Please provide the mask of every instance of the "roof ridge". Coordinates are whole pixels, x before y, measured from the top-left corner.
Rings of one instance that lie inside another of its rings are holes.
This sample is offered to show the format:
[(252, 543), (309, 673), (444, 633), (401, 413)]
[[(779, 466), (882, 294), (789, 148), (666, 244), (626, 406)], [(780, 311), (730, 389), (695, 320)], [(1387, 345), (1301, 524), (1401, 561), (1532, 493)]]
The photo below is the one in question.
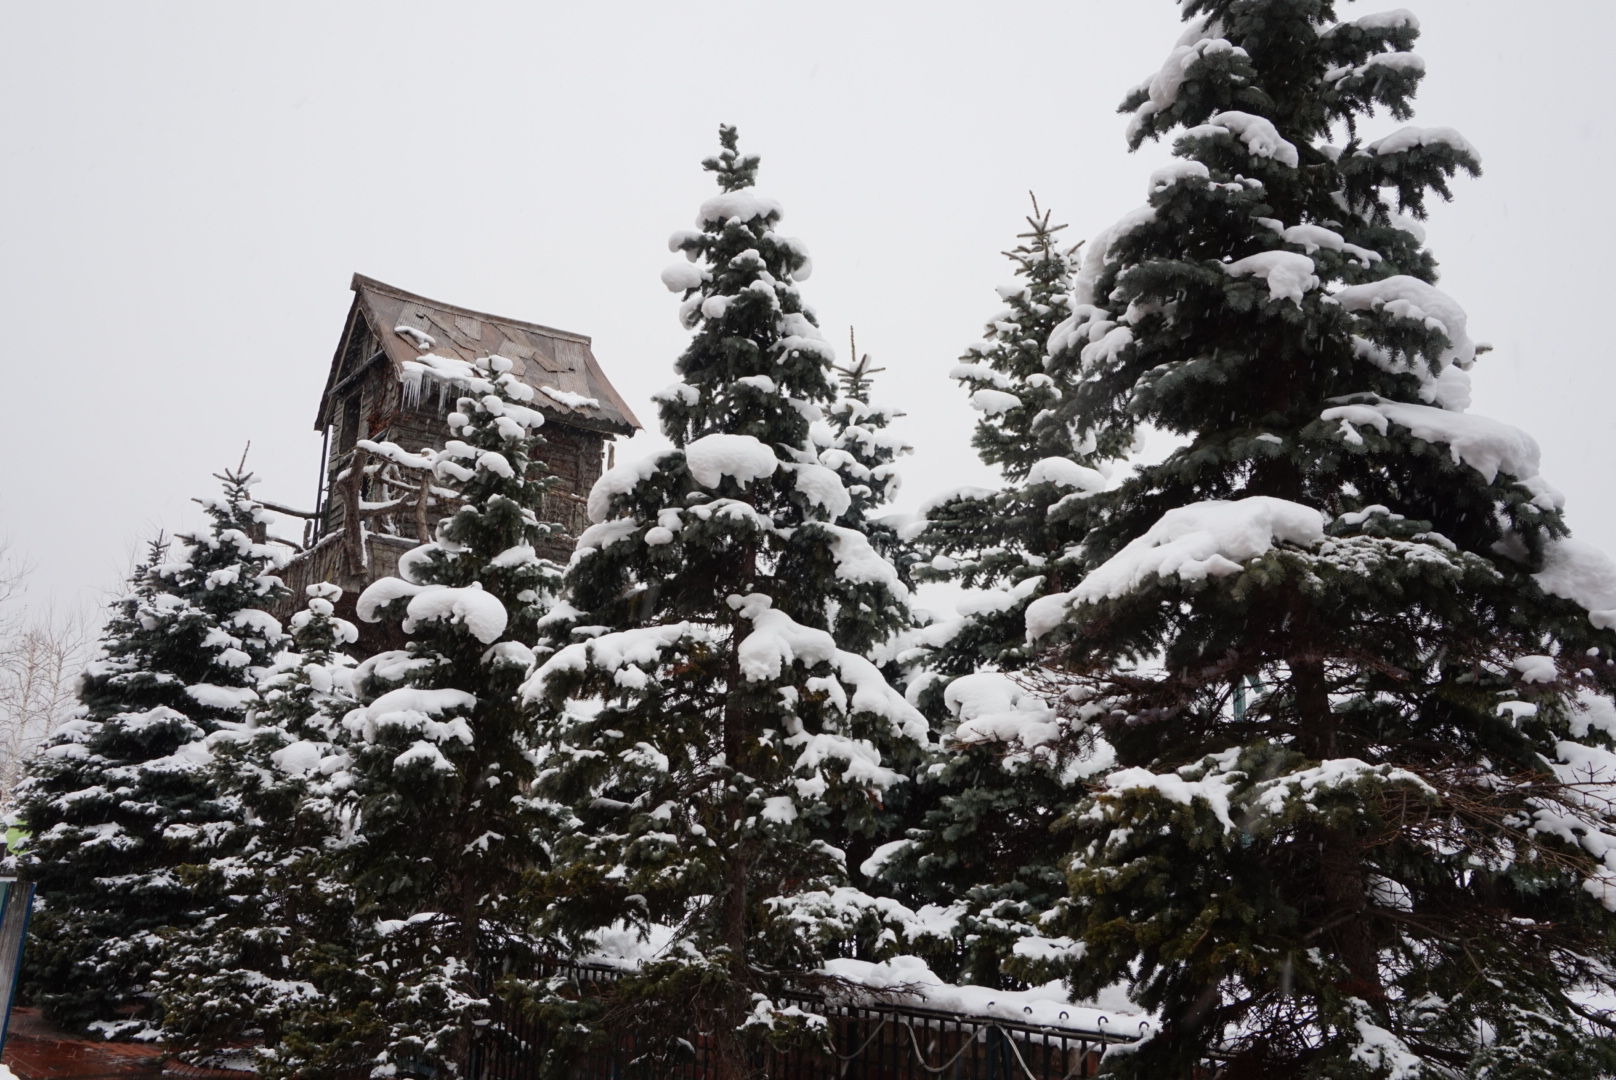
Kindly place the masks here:
[(363, 289), (384, 293), (399, 299), (414, 301), (449, 312), (470, 316), (498, 324), (503, 323), (549, 336), (557, 337), (588, 346), (592, 344), (592, 337), (540, 324), (481, 311), (433, 299), (388, 284), (356, 272), (353, 276), (350, 288), (356, 293)]

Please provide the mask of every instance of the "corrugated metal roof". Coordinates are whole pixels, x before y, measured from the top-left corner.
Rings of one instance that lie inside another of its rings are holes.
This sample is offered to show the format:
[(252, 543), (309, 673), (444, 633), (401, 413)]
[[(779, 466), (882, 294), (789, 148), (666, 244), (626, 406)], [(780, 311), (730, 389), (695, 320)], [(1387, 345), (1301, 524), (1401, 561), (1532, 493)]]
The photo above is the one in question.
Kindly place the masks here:
[[(628, 435), (642, 426), (605, 375), (592, 353), (590, 337), (446, 304), (355, 274), (351, 285), (356, 299), (325, 390), (330, 393), (357, 316), (362, 316), (398, 374), (403, 362), (428, 352), (469, 361), (496, 353), (513, 361), (518, 376), (538, 391), (534, 404), (556, 419), (574, 425)], [(327, 421), (325, 398), (315, 428), (322, 429)]]

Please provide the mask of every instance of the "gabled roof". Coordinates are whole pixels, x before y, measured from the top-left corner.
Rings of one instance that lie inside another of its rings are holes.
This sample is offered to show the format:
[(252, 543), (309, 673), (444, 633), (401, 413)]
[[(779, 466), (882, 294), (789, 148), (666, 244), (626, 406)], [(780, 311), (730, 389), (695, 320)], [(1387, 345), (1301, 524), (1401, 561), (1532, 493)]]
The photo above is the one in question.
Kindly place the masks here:
[(469, 361), (495, 354), (513, 360), (514, 372), (537, 391), (534, 405), (561, 422), (628, 436), (642, 426), (605, 375), (592, 353), (590, 337), (446, 304), (355, 274), (351, 285), (356, 297), (329, 375), (315, 427), (321, 431), (328, 421), (329, 397), (341, 374), (342, 359), (360, 318), (364, 320), (396, 374), (402, 377), (402, 363), (427, 353)]

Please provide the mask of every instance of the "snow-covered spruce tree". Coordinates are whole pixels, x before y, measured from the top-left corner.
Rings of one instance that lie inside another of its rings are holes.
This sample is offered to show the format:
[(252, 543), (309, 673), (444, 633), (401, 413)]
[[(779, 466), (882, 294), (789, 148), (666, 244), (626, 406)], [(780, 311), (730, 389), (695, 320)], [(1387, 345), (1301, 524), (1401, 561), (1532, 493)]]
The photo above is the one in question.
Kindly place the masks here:
[(1051, 225), (1049, 211), (1037, 212), (1037, 202), (1018, 246), (1005, 254), (1015, 266), (1016, 282), (997, 291), (1007, 306), (988, 321), (983, 340), (972, 345), (950, 373), (970, 392), (971, 405), (981, 413), (972, 440), (984, 462), (998, 467), (1006, 482), (997, 489), (963, 488), (929, 502), (917, 527), (915, 545), (926, 559), (915, 572), (922, 581), (946, 581), (985, 592), (967, 602), (958, 620), (934, 629), (937, 640), (920, 699), (929, 716), (938, 721), (948, 712), (940, 697), (949, 680), (987, 666), (1006, 670), (1024, 667), (1030, 661), (1024, 633), (1024, 609), (1035, 597), (1063, 588), (1065, 550), (1078, 539), (1051, 521), (1051, 507), (1104, 487), (1094, 442), (1077, 440), (1056, 418), (1065, 394), (1059, 382), (1044, 370), (1049, 334), (1070, 316), (1071, 250), (1058, 242), (1065, 225)]
[(659, 957), (610, 989), (612, 1024), (632, 1023), (644, 1052), (667, 1051), (700, 1031), (708, 1036), (718, 1077), (746, 1076), (748, 1044), (823, 1029), (818, 1019), (776, 1004), (776, 996), (892, 906), (849, 887), (840, 837), (876, 830), (884, 798), (928, 739), (924, 722), (865, 655), (839, 647), (831, 630), (867, 642), (909, 622), (904, 587), (860, 530), (837, 525), (852, 503), (838, 474), (817, 460), (811, 431), (831, 399), (831, 351), (798, 293), (808, 260), (801, 244), (775, 233), (781, 207), (752, 190), (759, 159), (737, 152), (735, 130), (725, 127), (721, 155), (705, 162), (722, 191), (701, 206), (697, 231), (676, 234), (670, 244), (690, 260), (664, 272), (664, 282), (685, 297), (680, 317), (695, 336), (675, 366), (681, 380), (660, 395), (662, 425), (676, 449), (610, 471), (590, 493), (591, 520), (569, 568), (562, 613), (572, 640), (542, 665), (525, 688), (536, 714), (556, 736), (544, 787), (574, 809), (575, 828), (557, 844), (555, 869), (545, 882), (545, 926), (581, 954), (614, 925), (645, 932), (660, 924), (670, 938)]
[(542, 465), (541, 413), (531, 406), (535, 391), (510, 372), (511, 361), (495, 355), (470, 363), (428, 355), (405, 364), (406, 379), (437, 384), (458, 398), (448, 422), (454, 434), (441, 451), (409, 452), (391, 443), (361, 443), (371, 454), (431, 475), (434, 497), (455, 508), (436, 525), (434, 538), (402, 556), (398, 576), (378, 579), (359, 598), (358, 615), (364, 620), (399, 619), (412, 640), (407, 650), (382, 653), (361, 663), (354, 676), (364, 704), (343, 718), (350, 759), (342, 808), (353, 820), (339, 852), (342, 879), (352, 888), (360, 928), (376, 929), (355, 939), (355, 961), (323, 981), (319, 1004), (292, 1016), (279, 1070), (327, 1076), (362, 1067), (377, 1075), (424, 1071), (457, 1076), (467, 1065), (473, 1032), (488, 1007), (479, 979), (527, 941), (514, 894), (523, 873), (543, 866), (552, 823), (543, 803), (532, 797), (535, 739), (517, 691), (534, 666), (532, 643), (560, 579), (560, 568), (538, 557), (535, 549), (561, 528), (540, 519), (543, 492), (554, 482)]
[[(850, 359), (846, 365), (833, 365), (840, 392), (828, 409), (829, 438), (817, 430), (812, 434), (816, 447), (828, 443), (819, 453), (820, 462), (836, 471), (849, 495), (849, 506), (835, 524), (863, 532), (877, 552), (895, 566), (906, 590), (913, 587), (912, 568), (916, 558), (913, 548), (903, 540), (889, 510), (902, 482), (896, 460), (912, 452), (910, 444), (887, 428), (904, 413), (872, 400), (873, 376), (886, 369), (872, 368), (869, 354), (858, 355), (855, 338), (850, 329)], [(874, 623), (858, 618), (855, 611), (842, 611), (834, 628), (839, 646), (865, 652), (892, 638), (899, 625), (894, 619)]]
[(1011, 989), (1043, 973), (1047, 962), (1070, 952), (1070, 941), (1044, 928), (1043, 920), (1066, 896), (1063, 843), (1052, 830), (1087, 793), (1087, 778), (1113, 763), (1104, 740), (1078, 739), (1071, 720), (1056, 707), (1064, 688), (1040, 673), (985, 670), (951, 679), (942, 694), (945, 730), (929, 768), (921, 774), (915, 805), (925, 808), (903, 837), (878, 849), (862, 869), (896, 899), (918, 911), (927, 932), (912, 936), (905, 947), (922, 956), (937, 975), (956, 982)]
[(187, 887), (182, 868), (206, 862), (233, 834), (240, 807), (215, 788), (206, 739), (217, 731), (242, 725), (257, 682), (283, 638), (281, 627), (264, 609), (283, 588), (272, 572), (286, 552), (262, 542), (264, 510), (249, 494), (255, 478), (240, 469), (222, 474), (223, 496), (199, 500), (212, 522), (208, 531), (180, 537), (183, 547), (155, 543), (131, 579), (129, 594), (114, 603), (98, 657), (88, 667), (80, 689), (81, 715), (60, 728), (33, 761), (20, 792), (21, 818), (33, 837), (19, 859), (19, 873), (37, 882), (40, 899), (27, 950), (27, 987), (53, 1021), (79, 1028), (92, 1023), (109, 1036), (143, 1031), (151, 1021), (151, 974), (161, 962), (167, 937), (215, 917), (223, 898)]
[(352, 936), (351, 891), (332, 876), (333, 846), (340, 836), (335, 804), (348, 780), (341, 719), (355, 706), (351, 684), (355, 662), (341, 650), (358, 639), (355, 626), (333, 615), (340, 589), (330, 584), (309, 585), (307, 606), (290, 619), (292, 647), (281, 652), (259, 682), (260, 703), (252, 710), (249, 727), (220, 730), (208, 739), (216, 789), (242, 808), (231, 837), (221, 839), (218, 856), (189, 874), (191, 887), (224, 899), (218, 911), (170, 939), (163, 967), (156, 972), (165, 1040), (201, 1061), (254, 1043), (272, 1055), (279, 1048), (288, 1014), (315, 1007), (314, 975), (326, 962), (330, 948), (347, 946)]
[(1096, 446), (1078, 444), (1054, 420), (1063, 391), (1044, 370), (1047, 338), (1070, 315), (1071, 251), (1058, 243), (1059, 226), (1035, 206), (1021, 243), (1006, 254), (1016, 267), (1017, 283), (998, 290), (1008, 307), (989, 321), (984, 338), (953, 368), (981, 415), (973, 440), (985, 462), (999, 467), (1006, 481), (998, 490), (963, 489), (929, 505), (915, 542), (931, 559), (917, 571), (923, 579), (950, 581), (983, 590), (962, 602), (958, 619), (934, 624), (920, 634), (926, 659), (910, 693), (945, 731), (935, 762), (923, 775), (925, 814), (902, 842), (892, 842), (869, 866), (876, 877), (906, 903), (924, 908), (928, 926), (951, 931), (918, 938), (912, 946), (944, 977), (994, 987), (1017, 982), (1022, 956), (1042, 957), (1057, 946), (1045, 940), (1037, 921), (1066, 893), (1059, 845), (1049, 830), (1083, 793), (1082, 778), (1106, 758), (1063, 745), (1063, 725), (1037, 677), (1006, 674), (1029, 666), (1024, 627), (1025, 606), (1045, 592), (1060, 589), (1067, 549), (1076, 539), (1050, 523), (1050, 508), (1105, 486), (1094, 467)]
[(1188, 0), (1189, 29), (1159, 73), (1127, 99), (1132, 140), (1172, 135), (1177, 159), (1150, 178), (1149, 203), (1091, 242), (1076, 286), (1073, 319), (1054, 336), (1052, 369), (1069, 371), (1065, 422), (1081, 435), (1121, 441), (1147, 422), (1183, 440), (1168, 458), (1067, 509), (1085, 531), (1083, 580), (1028, 607), (1028, 630), (1067, 674), (1070, 714), (1104, 731), (1119, 759), (1095, 795), (1069, 814), (1071, 899), (1052, 929), (1077, 939), (1068, 976), (1080, 996), (1123, 978), (1163, 1025), (1155, 1039), (1108, 1064), (1119, 1077), (1183, 1076), (1201, 1053), (1220, 1048), (1232, 1075), (1317, 1078), (1607, 1077), (1616, 1066), (1610, 1019), (1591, 1004), (1616, 973), (1616, 825), (1609, 810), (1616, 772), (1616, 565), (1567, 535), (1560, 497), (1538, 475), (1538, 447), (1521, 431), (1465, 412), (1474, 345), (1460, 306), (1439, 290), (1417, 219), (1457, 172), (1479, 172), (1475, 151), (1453, 130), (1408, 128), (1365, 142), (1359, 125), (1375, 109), (1406, 121), (1424, 64), (1411, 50), (1418, 24), (1406, 10), (1335, 22), (1337, 5), (1323, 0)]
[[(903, 517), (890, 509), (902, 483), (897, 460), (913, 452), (911, 446), (889, 426), (904, 413), (872, 399), (874, 376), (885, 369), (872, 367), (870, 355), (858, 353), (855, 334), (849, 329), (850, 360), (844, 365), (833, 364), (838, 395), (827, 408), (827, 424), (812, 424), (810, 438), (819, 452), (819, 462), (837, 473), (849, 495), (848, 509), (834, 521), (838, 527), (862, 533), (875, 553), (895, 568), (899, 582), (898, 601), (874, 618), (862, 598), (851, 604), (838, 600), (830, 629), (837, 646), (873, 661), (891, 685), (901, 687), (914, 671), (914, 634), (920, 619), (906, 601), (915, 584), (912, 571), (918, 557), (899, 529)], [(921, 755), (901, 754), (904, 783), (883, 795), (880, 813), (873, 819), (861, 819), (853, 829), (833, 827), (826, 839), (844, 850), (848, 867), (861, 867), (888, 836), (901, 836), (925, 811), (917, 800), (917, 780), (927, 764)]]
[(1072, 273), (1070, 258), (1075, 249), (1064, 245), (1059, 236), (1068, 226), (1051, 224), (1051, 211), (1041, 211), (1033, 198), (1033, 214), (1026, 219), (1030, 231), (1016, 235), (1020, 243), (1003, 255), (1014, 265), (1017, 282), (996, 290), (1006, 306), (987, 323), (982, 342), (972, 344), (950, 373), (970, 394), (971, 406), (982, 414), (971, 439), (983, 462), (999, 467), (1009, 480), (1023, 480), (1053, 442), (1068, 450), (1056, 433), (1048, 430), (1051, 411), (1062, 395), (1044, 368), (1049, 333), (1069, 316)]

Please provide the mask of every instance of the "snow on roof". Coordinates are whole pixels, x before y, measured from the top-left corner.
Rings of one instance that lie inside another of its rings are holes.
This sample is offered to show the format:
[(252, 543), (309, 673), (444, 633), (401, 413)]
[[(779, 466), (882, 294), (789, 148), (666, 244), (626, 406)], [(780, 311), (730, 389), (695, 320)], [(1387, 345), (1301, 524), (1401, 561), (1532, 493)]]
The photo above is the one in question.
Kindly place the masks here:
[(605, 375), (592, 353), (590, 337), (446, 304), (355, 274), (351, 286), (356, 295), (343, 342), (339, 343), (315, 428), (320, 431), (329, 420), (329, 394), (335, 385), (347, 339), (362, 317), (401, 379), (406, 361), (418, 360), (425, 351), (470, 362), (482, 356), (497, 355), (509, 358), (518, 377), (543, 395), (535, 403), (556, 420), (627, 436), (642, 426)]

